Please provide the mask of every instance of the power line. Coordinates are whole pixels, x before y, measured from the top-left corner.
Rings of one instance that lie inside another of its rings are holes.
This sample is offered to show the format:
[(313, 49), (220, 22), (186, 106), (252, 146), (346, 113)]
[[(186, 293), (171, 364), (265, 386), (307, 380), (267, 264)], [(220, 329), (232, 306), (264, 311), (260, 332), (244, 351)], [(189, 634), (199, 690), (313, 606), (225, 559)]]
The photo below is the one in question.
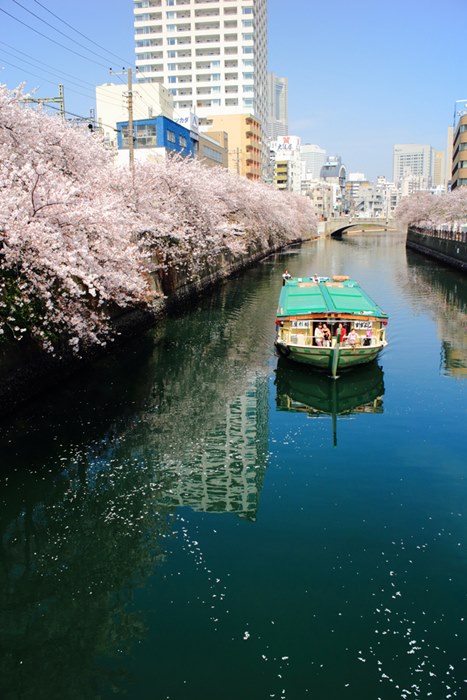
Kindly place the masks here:
[(53, 43), (82, 58), (102, 67), (107, 68), (109, 67), (107, 66), (87, 57), (60, 43), (49, 37), (16, 17), (2, 8), (0, 8), (1, 13), (2, 12), (16, 21), (30, 29), (34, 32), (40, 35)]
[(111, 56), (112, 56), (129, 65), (131, 62), (126, 60), (111, 52), (107, 49), (91, 39), (87, 36), (65, 21), (51, 11), (44, 5), (38, 0), (33, 1), (61, 22), (70, 28), (88, 41), (98, 47), (102, 49)]
[(11, 0), (16, 4), (44, 24), (51, 28), (55, 31), (87, 51), (96, 56), (105, 60), (107, 60), (107, 57), (101, 55), (90, 49), (81, 43), (77, 41), (67, 34), (58, 29), (35, 13), (30, 10), (23, 5), (17, 0)]

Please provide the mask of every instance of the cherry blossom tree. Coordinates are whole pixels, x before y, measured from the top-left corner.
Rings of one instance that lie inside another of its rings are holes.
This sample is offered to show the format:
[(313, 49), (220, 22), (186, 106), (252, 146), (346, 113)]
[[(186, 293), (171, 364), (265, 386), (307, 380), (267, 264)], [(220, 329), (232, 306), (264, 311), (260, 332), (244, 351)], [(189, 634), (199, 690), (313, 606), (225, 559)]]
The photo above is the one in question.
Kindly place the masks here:
[(139, 306), (151, 310), (156, 295), (149, 276), (182, 269), (187, 282), (213, 271), (221, 259), (246, 256), (312, 235), (318, 219), (309, 200), (245, 179), (222, 168), (210, 169), (198, 161), (176, 158), (138, 164), (134, 173), (117, 166), (101, 140), (84, 129), (21, 105), (21, 89), (12, 93), (0, 85), (0, 339), (17, 340), (27, 336), (49, 351), (68, 347), (78, 352), (87, 345), (105, 343), (111, 328), (110, 317), (120, 309)]
[(441, 226), (451, 229), (461, 222), (467, 222), (467, 188), (459, 188), (451, 192), (436, 196), (427, 192), (419, 192), (402, 199), (396, 211), (396, 218), (404, 225), (416, 225), (430, 229)]
[(13, 94), (0, 86), (0, 235), (1, 333), (17, 340), (27, 333), (48, 350), (63, 342), (77, 350), (81, 343), (100, 343), (106, 326), (105, 315), (100, 310), (111, 303), (121, 307), (145, 302), (147, 295), (147, 283), (142, 273), (140, 250), (132, 239), (132, 216), (124, 195), (113, 178), (113, 162), (103, 146), (82, 130), (20, 105), (21, 92)]

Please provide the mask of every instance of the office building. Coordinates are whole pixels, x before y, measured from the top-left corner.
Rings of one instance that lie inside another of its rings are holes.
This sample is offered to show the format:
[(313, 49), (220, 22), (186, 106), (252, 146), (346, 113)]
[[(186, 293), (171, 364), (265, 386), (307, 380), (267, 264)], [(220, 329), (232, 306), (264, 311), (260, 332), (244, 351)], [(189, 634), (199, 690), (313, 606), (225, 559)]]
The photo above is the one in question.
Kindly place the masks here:
[(141, 83), (159, 83), (164, 85), (173, 96), (175, 113), (181, 109), (190, 109), (196, 112), (202, 129), (207, 119), (215, 115), (250, 114), (260, 123), (262, 131), (262, 166), (267, 162), (265, 131), (267, 119), (267, 0), (136, 0), (134, 8), (137, 80)]
[(414, 182), (419, 181), (420, 185), (419, 189), (430, 188), (432, 184), (433, 170), (433, 150), (430, 145), (410, 144), (395, 144), (393, 151), (393, 181), (397, 186), (401, 185), (402, 181), (408, 178)]
[(457, 123), (453, 140), (452, 163), (451, 190), (467, 186), (467, 112), (459, 116)]
[(302, 180), (314, 180), (320, 177), (321, 168), (325, 165), (327, 159), (327, 155), (326, 151), (316, 144), (308, 144), (308, 143), (301, 146), (300, 156), (302, 161)]
[(269, 140), (274, 141), (280, 136), (284, 136), (289, 133), (288, 126), (288, 79), (276, 76), (274, 73), (268, 73), (268, 111), (266, 132)]
[(300, 147), (300, 137), (288, 135), (286, 136), (279, 136), (276, 141), (271, 143), (271, 148), (274, 153), (274, 184), (277, 189), (301, 193), (301, 170)]

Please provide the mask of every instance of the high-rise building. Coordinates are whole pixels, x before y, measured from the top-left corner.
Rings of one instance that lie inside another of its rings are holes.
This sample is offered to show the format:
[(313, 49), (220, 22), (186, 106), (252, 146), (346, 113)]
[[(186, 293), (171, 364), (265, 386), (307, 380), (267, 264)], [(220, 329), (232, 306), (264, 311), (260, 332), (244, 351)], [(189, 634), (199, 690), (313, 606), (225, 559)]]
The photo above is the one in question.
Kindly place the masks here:
[[(162, 83), (173, 96), (175, 117), (178, 109), (190, 109), (196, 112), (202, 127), (206, 118), (213, 115), (250, 114), (258, 119), (265, 135), (268, 110), (267, 97), (267, 0), (153, 0), (148, 1), (136, 0), (134, 5), (137, 81), (143, 83)], [(266, 163), (266, 139), (263, 138), (263, 159)]]
[(278, 136), (284, 136), (288, 134), (288, 79), (284, 77), (279, 77), (272, 73), (268, 73), (268, 112), (266, 133), (269, 140), (272, 141), (276, 140)]
[(300, 154), (302, 162), (302, 178), (305, 180), (309, 180), (318, 179), (320, 176), (321, 169), (325, 164), (327, 160), (327, 155), (326, 151), (316, 144), (302, 144)]
[(467, 186), (467, 110), (462, 114), (457, 122), (453, 139), (452, 166), (452, 171), (451, 190)]
[(393, 180), (396, 185), (400, 185), (404, 178), (419, 178), (422, 185), (419, 189), (431, 187), (433, 174), (433, 150), (430, 145), (410, 144), (395, 144), (393, 151)]

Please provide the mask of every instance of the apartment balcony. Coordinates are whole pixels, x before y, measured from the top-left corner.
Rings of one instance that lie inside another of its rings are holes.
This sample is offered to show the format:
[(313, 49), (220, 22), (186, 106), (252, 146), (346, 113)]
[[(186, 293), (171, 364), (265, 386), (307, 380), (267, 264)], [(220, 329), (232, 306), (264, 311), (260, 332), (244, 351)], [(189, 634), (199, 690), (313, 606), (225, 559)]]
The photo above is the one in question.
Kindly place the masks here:
[(234, 106), (238, 106), (238, 99), (236, 98), (226, 98), (225, 101), (225, 106), (230, 107)]
[(237, 29), (238, 25), (238, 24), (237, 20), (227, 20), (225, 21), (224, 22), (224, 29)]
[(220, 27), (220, 23), (218, 21), (216, 22), (200, 22), (195, 23), (195, 30), (198, 31), (206, 32), (213, 31), (219, 31)]
[(150, 38), (150, 35), (154, 34), (155, 35), (160, 35), (162, 32), (162, 26), (158, 25), (145, 23), (145, 26), (139, 27), (135, 25), (135, 35), (138, 39), (145, 38)]
[(238, 60), (228, 60), (224, 61), (224, 66), (226, 69), (231, 68), (237, 68), (238, 66)]
[(195, 43), (198, 45), (205, 44), (203, 45), (215, 44), (219, 44), (220, 42), (220, 35), (215, 33), (211, 34), (198, 35), (195, 40)]
[(238, 73), (226, 73), (225, 76), (225, 80), (227, 81), (231, 81), (233, 80), (238, 81)]
[(220, 56), (220, 49), (219, 47), (211, 46), (213, 47), (208, 47), (196, 49), (196, 56), (198, 57), (215, 56)]
[(234, 86), (226, 86), (225, 89), (225, 93), (226, 95), (231, 94), (238, 94), (238, 86), (236, 85)]
[(224, 41), (227, 42), (237, 42), (238, 40), (238, 34), (225, 34), (224, 37)]
[(224, 50), (224, 55), (237, 55), (238, 53), (238, 47), (236, 46), (226, 46)]
[(140, 23), (146, 23), (152, 21), (160, 21), (162, 18), (162, 12), (152, 13), (147, 13), (146, 8), (139, 8), (135, 9), (134, 18), (134, 22), (139, 24)]
[(207, 9), (196, 9), (194, 13), (195, 14), (195, 18), (218, 17), (220, 13), (218, 8), (211, 8)]

